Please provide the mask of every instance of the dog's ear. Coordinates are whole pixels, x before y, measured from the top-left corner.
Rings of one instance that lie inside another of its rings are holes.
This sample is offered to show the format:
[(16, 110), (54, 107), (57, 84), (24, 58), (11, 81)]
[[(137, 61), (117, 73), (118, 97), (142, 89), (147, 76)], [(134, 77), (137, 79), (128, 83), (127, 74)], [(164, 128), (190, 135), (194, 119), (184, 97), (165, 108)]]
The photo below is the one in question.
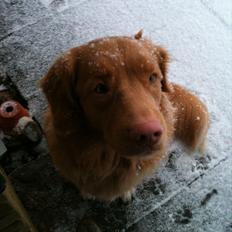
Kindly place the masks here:
[(73, 59), (69, 52), (61, 57), (57, 59), (57, 60), (52, 66), (45, 77), (43, 77), (39, 84), (45, 94), (49, 104), (52, 114), (57, 122), (59, 124), (63, 123), (67, 123), (69, 117), (73, 117), (73, 115), (80, 111), (79, 104), (75, 89), (76, 85), (77, 74), (76, 73), (77, 65), (76, 59)]
[(72, 66), (71, 60), (66, 56), (68, 55), (63, 55), (63, 56), (57, 59), (57, 60), (48, 71), (47, 75), (44, 76), (40, 82), (40, 85), (42, 89), (45, 94), (52, 111), (54, 113), (58, 112), (63, 111), (64, 107), (68, 107), (73, 106), (74, 101), (73, 96), (73, 88), (75, 80), (75, 75), (74, 70)]
[(162, 90), (165, 92), (171, 92), (171, 87), (167, 79), (168, 65), (170, 60), (168, 52), (162, 47), (158, 46), (157, 45), (156, 50), (158, 64), (160, 68), (163, 78), (161, 82), (162, 86)]

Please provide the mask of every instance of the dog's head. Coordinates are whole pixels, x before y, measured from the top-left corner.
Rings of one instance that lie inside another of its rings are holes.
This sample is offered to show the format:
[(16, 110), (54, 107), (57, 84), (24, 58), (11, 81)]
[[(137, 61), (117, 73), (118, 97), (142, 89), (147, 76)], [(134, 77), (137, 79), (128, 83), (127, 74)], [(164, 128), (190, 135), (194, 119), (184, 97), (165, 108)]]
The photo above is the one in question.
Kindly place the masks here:
[(134, 38), (124, 37), (112, 37), (100, 39), (92, 41), (85, 45), (72, 49), (57, 60), (48, 73), (41, 81), (41, 85), (49, 103), (53, 117), (53, 121), (56, 129), (63, 128), (71, 122), (73, 128), (81, 128), (83, 133), (92, 133), (96, 134), (100, 137), (117, 152), (122, 155), (131, 157), (136, 156), (144, 157), (146, 155), (154, 154), (163, 150), (167, 142), (167, 127), (161, 105), (162, 100), (164, 93), (170, 91), (169, 85), (167, 79), (167, 65), (169, 58), (167, 52), (161, 47), (155, 45), (148, 40), (142, 39), (138, 36)]

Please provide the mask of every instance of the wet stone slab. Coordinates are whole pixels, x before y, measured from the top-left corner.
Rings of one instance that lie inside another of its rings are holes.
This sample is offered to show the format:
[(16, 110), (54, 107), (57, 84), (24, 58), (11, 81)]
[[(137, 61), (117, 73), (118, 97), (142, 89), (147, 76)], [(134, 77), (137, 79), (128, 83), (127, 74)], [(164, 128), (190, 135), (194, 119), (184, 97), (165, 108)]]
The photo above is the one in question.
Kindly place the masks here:
[(34, 113), (36, 117), (40, 119), (46, 105), (45, 101), (38, 85), (38, 80), (42, 78), (46, 73), (49, 67), (54, 61), (57, 56), (67, 49), (73, 46), (76, 42), (75, 30), (73, 30), (73, 25), (64, 20), (54, 19), (53, 17), (49, 17), (39, 21), (39, 22), (21, 29), (0, 43), (0, 56), (1, 64), (14, 82), (22, 92), (26, 100), (28, 100), (30, 110)]
[[(170, 160), (163, 164), (159, 170), (155, 173), (151, 179), (145, 181), (137, 190), (132, 202), (128, 203), (123, 203), (120, 199), (111, 203), (104, 203), (97, 201), (83, 200), (80, 196), (77, 189), (63, 179), (54, 168), (48, 156), (43, 157), (15, 171), (11, 175), (14, 185), (19, 195), (30, 214), (33, 221), (39, 229), (39, 231), (76, 231), (79, 221), (84, 218), (91, 218), (99, 227), (103, 231), (141, 231), (141, 228), (148, 229), (144, 231), (150, 231), (155, 224), (158, 231), (173, 231), (168, 229), (173, 228), (178, 228), (179, 225), (188, 225), (193, 216), (193, 205), (202, 201), (207, 192), (212, 188), (216, 188), (213, 182), (206, 179), (203, 184), (200, 176), (204, 176), (208, 173), (209, 177), (215, 178), (214, 166), (216, 166), (226, 159), (208, 164), (209, 166), (199, 172), (194, 167), (200, 162), (191, 158), (185, 158), (176, 152), (170, 154)], [(182, 161), (182, 170), (189, 170), (184, 175), (176, 171), (176, 165), (180, 166)], [(167, 230), (163, 230), (162, 223), (164, 220), (168, 221)], [(199, 196), (194, 194), (200, 190), (202, 185), (204, 192), (200, 191)], [(207, 182), (212, 183), (212, 186), (207, 187)], [(222, 193), (221, 189), (217, 189), (218, 193)], [(230, 185), (224, 185), (225, 190)], [(200, 223), (204, 223), (198, 217)], [(171, 214), (175, 219), (169, 217)], [(226, 178), (225, 174), (221, 179)], [(199, 185), (194, 183), (199, 181)], [(174, 221), (179, 221), (179, 224)]]
[[(195, 232), (209, 232), (213, 231), (222, 232), (227, 232), (232, 231), (232, 206), (231, 202), (232, 198), (232, 174), (231, 170), (232, 160), (231, 156), (229, 157), (207, 173), (204, 177), (197, 180), (187, 187), (181, 192), (161, 207), (153, 212), (143, 219), (129, 228), (127, 232), (137, 232), (141, 231), (146, 232), (154, 231), (161, 232), (177, 231), (184, 232), (188, 231)], [(223, 168), (224, 172), (221, 171)]]
[(211, 14), (215, 16), (221, 23), (229, 29), (231, 30), (232, 22), (232, 2), (229, 0), (224, 0), (222, 5), (221, 2), (216, 0), (201, 0), (202, 4), (204, 4), (207, 10), (208, 9)]
[(33, 24), (37, 22), (40, 18), (47, 16), (49, 14), (49, 10), (38, 0), (1, 0), (0, 3), (0, 40), (4, 39), (5, 38), (9, 35), (27, 25)]

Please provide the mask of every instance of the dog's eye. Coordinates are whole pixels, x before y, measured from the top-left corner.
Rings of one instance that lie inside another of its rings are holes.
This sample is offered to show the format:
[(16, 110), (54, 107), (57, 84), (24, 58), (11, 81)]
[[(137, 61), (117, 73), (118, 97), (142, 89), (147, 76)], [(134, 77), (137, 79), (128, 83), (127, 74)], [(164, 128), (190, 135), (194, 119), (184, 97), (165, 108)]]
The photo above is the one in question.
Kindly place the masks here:
[(104, 83), (100, 83), (98, 84), (97, 84), (94, 90), (96, 93), (101, 94), (106, 94), (109, 90), (107, 86), (108, 85), (102, 84)]
[(156, 74), (152, 74), (149, 76), (149, 80), (151, 83), (155, 82), (157, 78)]

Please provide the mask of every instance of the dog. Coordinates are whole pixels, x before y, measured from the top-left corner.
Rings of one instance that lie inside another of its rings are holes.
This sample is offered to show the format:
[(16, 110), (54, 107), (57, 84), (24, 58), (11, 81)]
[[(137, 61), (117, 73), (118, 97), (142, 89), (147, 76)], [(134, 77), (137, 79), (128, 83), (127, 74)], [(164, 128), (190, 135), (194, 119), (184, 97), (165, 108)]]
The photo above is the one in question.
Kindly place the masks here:
[(48, 101), (48, 109), (45, 115), (45, 130), (51, 155), (55, 165), (62, 175), (77, 186), (84, 199), (93, 197), (105, 201), (111, 201), (117, 198), (129, 199), (136, 186), (142, 182), (145, 177), (151, 175), (159, 165), (161, 160), (165, 159), (168, 147), (174, 138), (179, 139), (190, 151), (203, 150), (209, 125), (209, 115), (206, 107), (199, 99), (184, 88), (168, 81), (167, 76), (169, 60), (169, 54), (163, 47), (156, 45), (150, 40), (141, 38), (143, 33), (139, 32), (133, 37), (119, 36), (97, 39), (78, 47), (72, 48), (57, 59), (40, 83), (42, 89)]

